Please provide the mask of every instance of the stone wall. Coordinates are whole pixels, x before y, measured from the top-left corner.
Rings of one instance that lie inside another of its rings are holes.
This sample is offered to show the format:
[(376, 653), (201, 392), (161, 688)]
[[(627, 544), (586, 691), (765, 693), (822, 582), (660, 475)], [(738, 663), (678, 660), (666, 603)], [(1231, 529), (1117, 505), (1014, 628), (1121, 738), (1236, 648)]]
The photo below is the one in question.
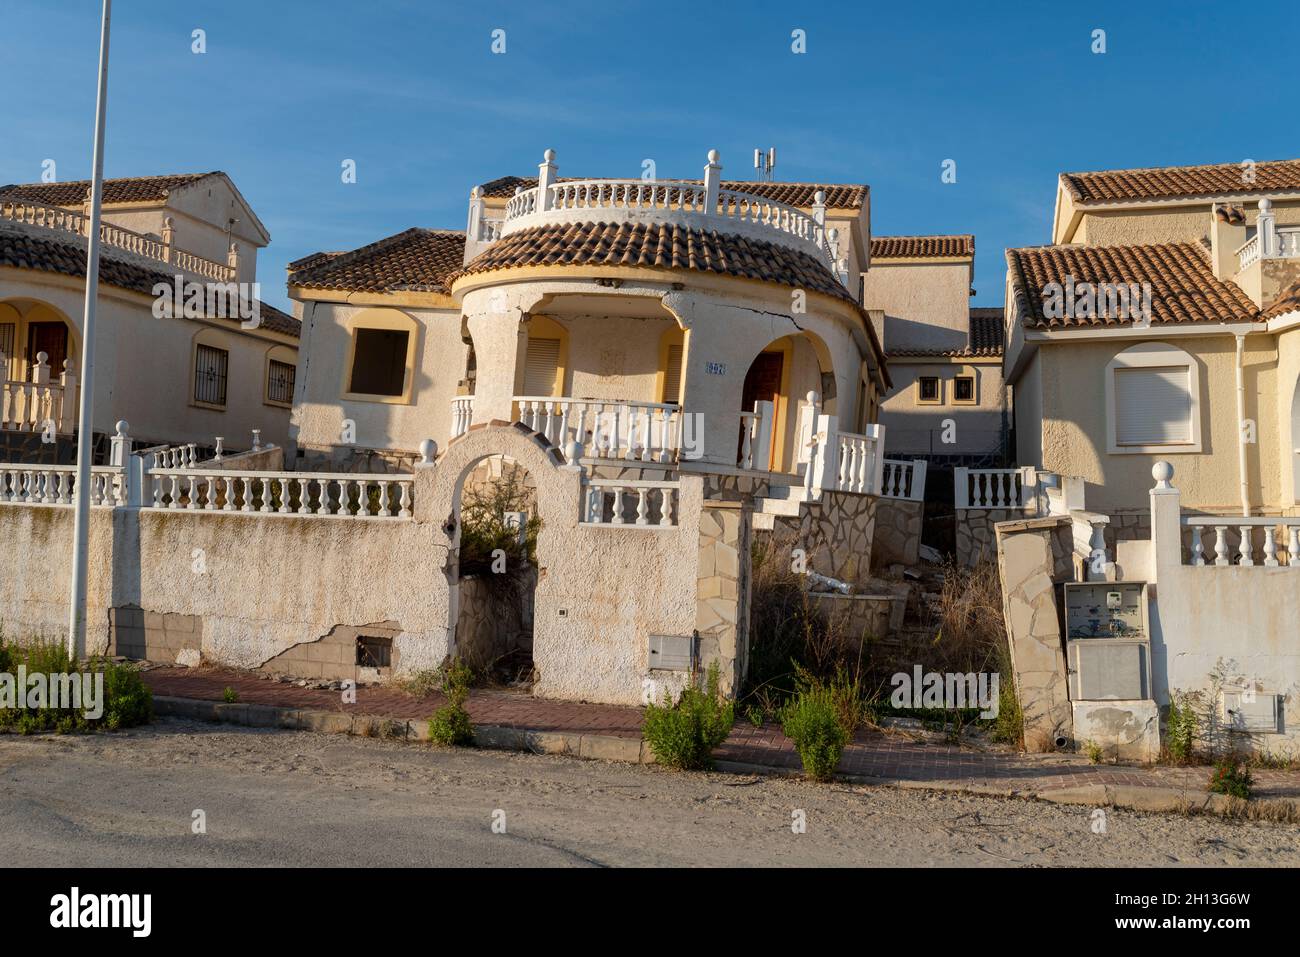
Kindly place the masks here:
[(834, 491), (822, 491), (820, 499), (800, 504), (798, 516), (779, 516), (775, 518), (772, 536), (773, 543), (780, 550), (799, 548), (805, 552), (808, 570), (860, 587), (866, 586), (870, 579), (877, 506), (881, 500), (874, 496)]
[(733, 694), (743, 682), (747, 667), (749, 640), (749, 618), (752, 576), (751, 551), (752, 527), (752, 508), (749, 503), (708, 501), (701, 508), (699, 524), (699, 550), (696, 586), (696, 628), (699, 638), (699, 656), (701, 668), (706, 669), (714, 660), (719, 664), (722, 689)]
[(1051, 517), (1001, 523), (996, 530), (996, 544), (1003, 597), (1004, 613), (1017, 696), (1022, 710), (1025, 745), (1029, 751), (1054, 751), (1058, 742), (1072, 739), (1072, 714), (1054, 580), (1070, 556), (1066, 546), (1072, 523), (1068, 517)]
[(967, 509), (957, 508), (955, 512), (955, 524), (956, 560), (959, 565), (972, 568), (982, 559), (995, 557), (997, 548), (995, 530), (996, 523), (1022, 519), (1029, 516), (1024, 508), (1001, 508)]
[(899, 563), (909, 567), (918, 564), (924, 518), (925, 502), (883, 497), (877, 500), (875, 526), (871, 549), (872, 556), (871, 565), (876, 569)]

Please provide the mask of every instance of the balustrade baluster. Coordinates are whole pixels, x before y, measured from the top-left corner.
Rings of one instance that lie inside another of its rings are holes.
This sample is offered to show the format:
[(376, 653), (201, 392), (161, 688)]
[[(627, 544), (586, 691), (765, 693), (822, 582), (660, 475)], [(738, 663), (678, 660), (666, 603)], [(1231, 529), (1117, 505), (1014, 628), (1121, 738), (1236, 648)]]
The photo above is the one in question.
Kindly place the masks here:
[(1251, 526), (1247, 525), (1239, 526), (1240, 535), (1239, 554), (1240, 560), (1239, 564), (1245, 566), (1251, 566), (1255, 564), (1253, 560), (1253, 546), (1251, 532)]
[(1202, 526), (1198, 525), (1193, 525), (1191, 531), (1191, 564), (1195, 566), (1203, 566), (1206, 564), (1202, 538)]
[(1269, 525), (1264, 528), (1265, 535), (1264, 548), (1264, 560), (1263, 564), (1268, 567), (1276, 567), (1280, 565), (1277, 556), (1277, 547), (1275, 535), (1275, 526)]
[(1215, 553), (1216, 557), (1215, 566), (1226, 566), (1231, 563), (1228, 557), (1227, 526), (1215, 526), (1216, 534)]

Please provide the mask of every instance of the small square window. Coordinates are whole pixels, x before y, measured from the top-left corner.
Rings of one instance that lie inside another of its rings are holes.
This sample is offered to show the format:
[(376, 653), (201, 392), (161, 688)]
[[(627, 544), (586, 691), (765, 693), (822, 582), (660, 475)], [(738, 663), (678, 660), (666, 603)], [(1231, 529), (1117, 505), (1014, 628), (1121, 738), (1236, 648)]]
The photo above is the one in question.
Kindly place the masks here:
[(408, 347), (410, 332), (403, 330), (372, 328), (360, 328), (355, 331), (353, 363), (349, 380), (349, 393), (383, 396), (402, 396), (404, 388)]
[(953, 396), (954, 402), (974, 402), (974, 378), (970, 376), (958, 376), (954, 379)]
[(296, 372), (296, 367), (292, 364), (272, 359), (269, 364), (267, 390), (267, 402), (288, 405), (292, 404)]
[(392, 647), (392, 637), (358, 635), (356, 641), (356, 664), (361, 667), (382, 668), (387, 668), (391, 666)]
[(918, 378), (918, 398), (921, 403), (937, 403), (941, 401), (940, 384), (939, 378), (934, 376), (924, 376)]

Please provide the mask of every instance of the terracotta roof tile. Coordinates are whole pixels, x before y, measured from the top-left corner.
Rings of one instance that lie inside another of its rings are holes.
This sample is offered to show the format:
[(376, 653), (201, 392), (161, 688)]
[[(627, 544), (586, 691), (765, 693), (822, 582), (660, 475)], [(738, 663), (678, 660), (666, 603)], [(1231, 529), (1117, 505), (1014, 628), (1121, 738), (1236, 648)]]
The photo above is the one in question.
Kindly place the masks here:
[(960, 235), (908, 236), (876, 236), (871, 239), (871, 259), (910, 258), (940, 258), (973, 257), (975, 252), (974, 235)]
[(1298, 280), (1283, 291), (1274, 302), (1263, 311), (1260, 318), (1266, 320), (1271, 319), (1292, 311), (1300, 311), (1300, 280)]
[(1003, 326), (1004, 310), (999, 307), (973, 307), (970, 311), (967, 347), (960, 349), (937, 350), (915, 349), (890, 350), (888, 354), (890, 358), (958, 357), (997, 357), (1002, 355), (1004, 350), (1004, 339)]
[[(777, 182), (721, 181), (720, 188), (744, 192), (795, 207), (812, 207), (817, 190), (826, 192), (827, 207), (833, 209), (861, 209), (870, 190), (866, 184), (828, 184)], [(531, 189), (537, 186), (538, 178), (506, 176), (481, 184), (480, 188), (485, 198), (508, 198), (514, 196), (516, 188)], [(572, 182), (578, 178), (561, 177), (559, 182)], [(701, 180), (685, 180), (680, 182), (701, 183)]]
[(1288, 191), (1300, 191), (1300, 160), (1258, 162), (1254, 168), (1254, 182), (1244, 183), (1241, 163), (1070, 173), (1061, 173), (1061, 179), (1079, 204), (1202, 197)]
[(1029, 327), (1058, 329), (1087, 326), (1125, 325), (1131, 318), (1047, 317), (1044, 312), (1044, 293), (1050, 283), (1079, 283), (1151, 284), (1151, 324), (1246, 322), (1257, 319), (1259, 311), (1249, 297), (1235, 284), (1215, 278), (1205, 248), (1195, 243), (1097, 247), (1069, 245), (1008, 249), (1006, 255), (1016, 297), (1023, 309), (1024, 323)]
[[(166, 198), (170, 191), (219, 173), (217, 172), (106, 179), (103, 185), (103, 203), (108, 204), (160, 200)], [(0, 187), (0, 196), (55, 206), (79, 206), (84, 203), (91, 180), (64, 182), (15, 184)]]
[[(37, 237), (21, 231), (0, 229), (0, 265), (51, 272), (84, 279), (86, 272), (86, 249), (81, 245)], [(173, 284), (175, 276), (116, 258), (105, 248), (100, 259), (100, 281), (119, 288), (152, 296), (157, 283)], [(300, 324), (297, 319), (262, 301), (259, 307), (260, 324), (267, 328), (296, 338), (300, 336)]]
[(593, 265), (692, 270), (755, 279), (830, 295), (856, 304), (856, 300), (818, 260), (808, 253), (761, 240), (661, 223), (575, 223), (538, 226), (507, 235), (495, 243), (451, 278), (503, 269), (528, 266)]
[(289, 283), (297, 286), (365, 292), (427, 291), (446, 293), (449, 287), (448, 278), (463, 266), (465, 237), (463, 232), (412, 228), (346, 253), (316, 253), (290, 264)]

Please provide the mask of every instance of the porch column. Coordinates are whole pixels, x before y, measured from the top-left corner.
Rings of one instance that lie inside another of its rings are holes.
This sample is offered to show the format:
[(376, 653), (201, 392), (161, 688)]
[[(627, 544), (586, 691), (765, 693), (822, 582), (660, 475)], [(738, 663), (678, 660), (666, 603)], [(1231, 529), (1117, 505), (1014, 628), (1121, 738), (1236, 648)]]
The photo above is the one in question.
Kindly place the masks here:
[(526, 357), (528, 336), (518, 309), (506, 307), (501, 310), (466, 315), (466, 321), (474, 344), (477, 366), (476, 386), (472, 412), (472, 424), (480, 424), (495, 420), (513, 421), (513, 398), (519, 392)]

